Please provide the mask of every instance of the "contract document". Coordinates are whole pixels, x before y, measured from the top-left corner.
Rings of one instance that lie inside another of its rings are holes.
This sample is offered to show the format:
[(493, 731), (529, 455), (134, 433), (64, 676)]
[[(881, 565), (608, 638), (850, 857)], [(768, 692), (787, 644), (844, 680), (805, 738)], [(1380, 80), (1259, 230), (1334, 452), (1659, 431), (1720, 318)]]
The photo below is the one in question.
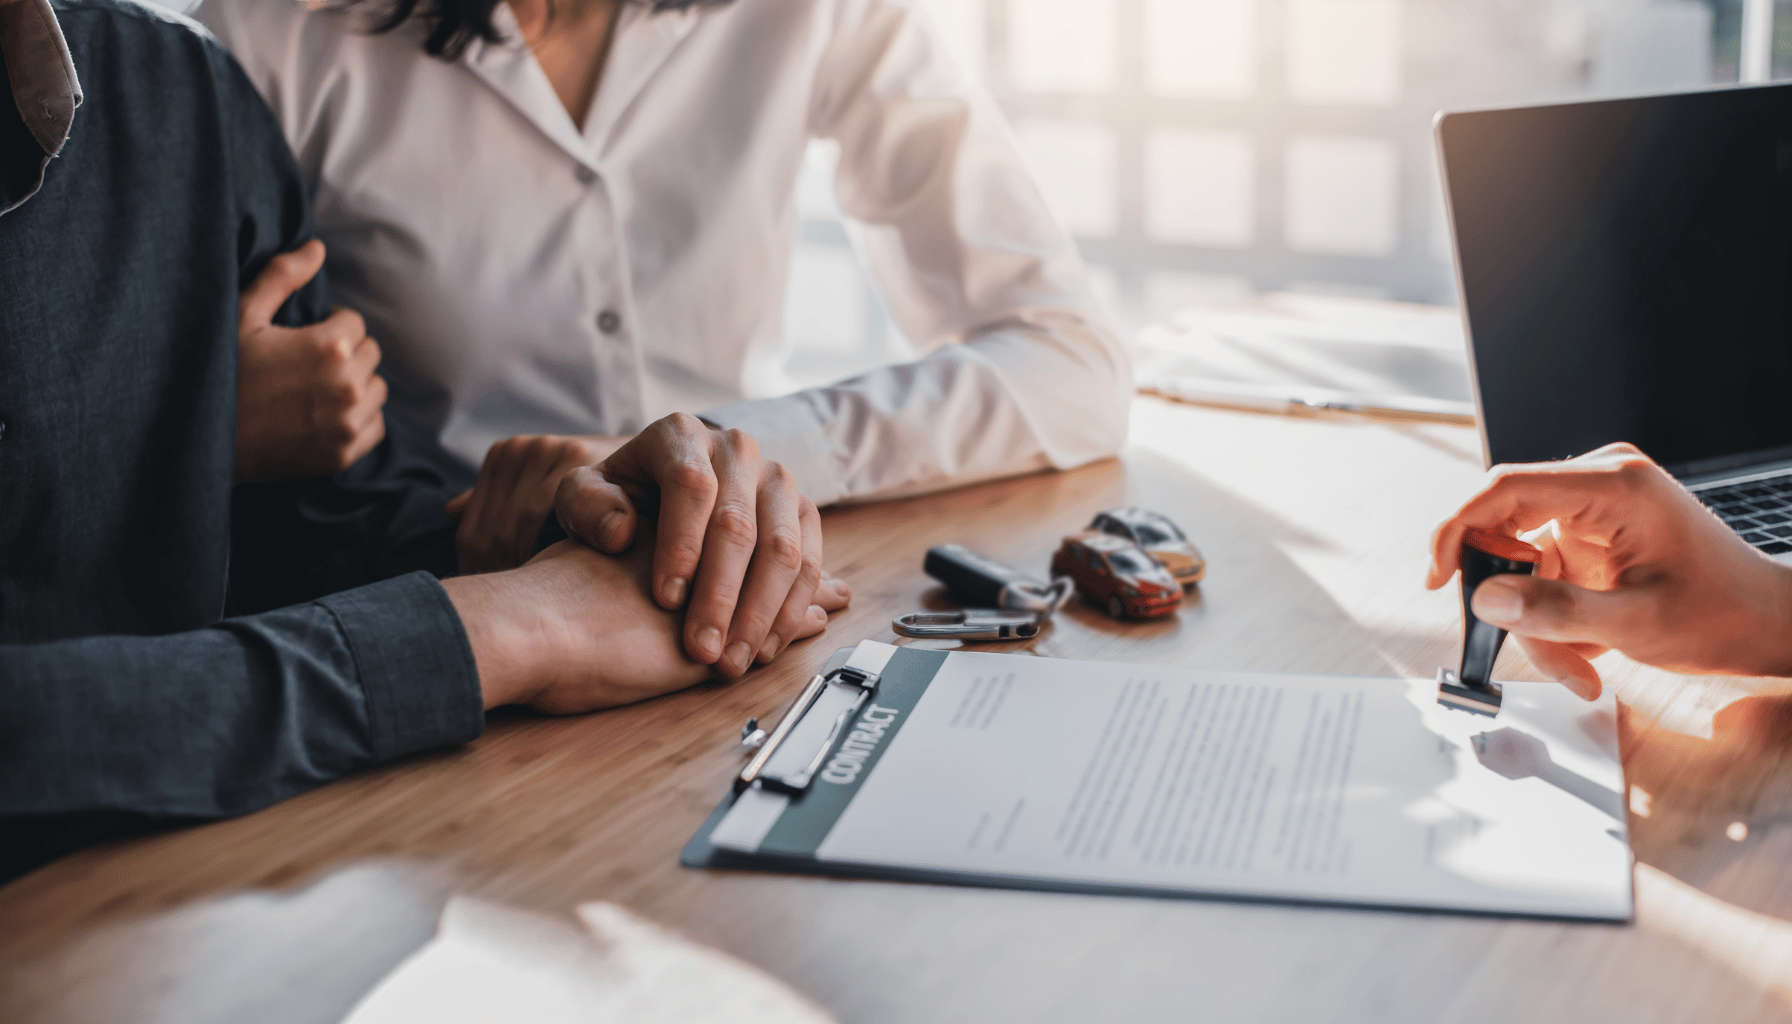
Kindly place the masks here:
[[(1556, 684), (1508, 682), (1497, 719), (1440, 707), (1432, 680), (1259, 674), (896, 648), (866, 641), (852, 662), (881, 666), (879, 685), (819, 752), (819, 771), (806, 789), (792, 794), (757, 784), (723, 804), (685, 851), (685, 863), (1073, 891), (1279, 900), (1617, 921), (1632, 917), (1632, 872), (1613, 696), (1588, 704)], [(839, 706), (816, 704), (831, 723)]]

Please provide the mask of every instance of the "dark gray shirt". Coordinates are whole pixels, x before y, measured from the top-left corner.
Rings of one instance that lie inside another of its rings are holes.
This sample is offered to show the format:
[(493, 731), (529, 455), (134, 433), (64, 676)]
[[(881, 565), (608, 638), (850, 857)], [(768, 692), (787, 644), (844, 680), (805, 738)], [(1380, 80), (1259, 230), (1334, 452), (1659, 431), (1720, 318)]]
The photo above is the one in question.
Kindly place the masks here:
[[(455, 465), (395, 420), (381, 449), (337, 479), (233, 489), (237, 294), (271, 258), (311, 237), (308, 201), (279, 128), (233, 60), (192, 22), (122, 0), (0, 0), (0, 52), (10, 95), (0, 98), (0, 726), (0, 881), (96, 838), (173, 821), (204, 820), (251, 811), (368, 764), (476, 736), (484, 724), (476, 668), (460, 621), (434, 575), (452, 569), (452, 530), (441, 510)], [(282, 309), (282, 323), (312, 322), (329, 312), (321, 277)]]

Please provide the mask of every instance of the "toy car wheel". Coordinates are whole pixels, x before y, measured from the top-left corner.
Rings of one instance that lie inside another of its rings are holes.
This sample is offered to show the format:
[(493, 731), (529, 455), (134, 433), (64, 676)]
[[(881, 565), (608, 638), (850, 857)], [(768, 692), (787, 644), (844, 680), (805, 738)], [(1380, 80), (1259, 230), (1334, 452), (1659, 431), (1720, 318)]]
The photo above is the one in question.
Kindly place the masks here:
[(1109, 615), (1117, 619), (1122, 618), (1124, 614), (1124, 609), (1123, 604), (1118, 596), (1110, 596), (1106, 603), (1106, 610)]

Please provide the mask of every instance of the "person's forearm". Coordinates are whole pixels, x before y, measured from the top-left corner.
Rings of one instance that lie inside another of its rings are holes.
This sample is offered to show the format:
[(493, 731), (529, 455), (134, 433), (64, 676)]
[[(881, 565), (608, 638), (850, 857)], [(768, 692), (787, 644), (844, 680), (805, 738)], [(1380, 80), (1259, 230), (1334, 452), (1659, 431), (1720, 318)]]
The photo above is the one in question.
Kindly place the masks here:
[(518, 599), (513, 581), (514, 572), (461, 576), (443, 581), (443, 587), (460, 617), (477, 666), (483, 708), (526, 703), (540, 688), (530, 658), (528, 628), (520, 622)]
[(651, 698), (709, 677), (710, 668), (687, 659), (679, 645), (679, 614), (657, 608), (647, 592), (651, 543), (638, 543), (625, 555), (610, 557), (577, 540), (558, 542), (521, 568), (498, 573), (462, 576), (444, 582), (443, 589), (458, 617), (479, 675), (478, 693), (485, 708), (519, 703), (550, 714), (583, 713)]
[[(896, 323), (929, 354), (914, 363), (877, 370), (838, 384), (761, 403), (741, 403), (705, 415), (754, 435), (768, 456), (790, 467), (802, 488), (817, 504), (901, 496), (1041, 469), (1074, 467), (1118, 452), (1126, 434), (1132, 385), (1128, 350), (1103, 315), (1073, 242), (1053, 215), (996, 103), (982, 86), (956, 68), (922, 16), (899, 5), (871, 4), (841, 9), (817, 67), (810, 131), (840, 144), (835, 190), (845, 216), (867, 227), (862, 252)], [(806, 402), (821, 429), (799, 430), (799, 416), (752, 416), (752, 407), (791, 406)], [(809, 452), (827, 457), (834, 465), (807, 474)], [(893, 174), (891, 153), (913, 155)]]
[(917, 362), (872, 370), (856, 378), (774, 399), (742, 402), (704, 412), (705, 419), (751, 433), (765, 455), (791, 468), (801, 489), (819, 504), (906, 496), (1049, 468), (1066, 469), (1118, 453), (1125, 437), (1131, 395), (1130, 370), (1123, 357), (1106, 351), (1104, 330), (1067, 311), (1053, 311), (1058, 328), (1077, 337), (1068, 341), (1038, 327), (997, 331), (961, 345), (948, 345)]
[[(480, 697), (485, 710), (508, 705), (535, 705), (546, 691), (591, 673), (593, 667), (566, 653), (581, 646), (581, 639), (567, 634), (569, 630), (594, 636), (600, 634), (601, 622), (588, 618), (591, 602), (591, 575), (563, 559), (543, 557), (519, 568), (495, 573), (465, 575), (442, 581), (442, 587), (460, 618), (477, 670)], [(602, 687), (591, 687), (589, 709), (627, 701), (609, 697)], [(561, 545), (576, 548), (588, 558), (605, 558), (575, 540)], [(564, 614), (570, 609), (581, 609), (570, 626)]]
[(434, 581), (420, 574), (311, 603), (165, 637), (100, 637), (0, 648), (0, 817), (115, 811), (184, 819), (225, 817), (252, 811), (371, 763), (476, 736), (483, 727), (473, 667), (453, 612)]

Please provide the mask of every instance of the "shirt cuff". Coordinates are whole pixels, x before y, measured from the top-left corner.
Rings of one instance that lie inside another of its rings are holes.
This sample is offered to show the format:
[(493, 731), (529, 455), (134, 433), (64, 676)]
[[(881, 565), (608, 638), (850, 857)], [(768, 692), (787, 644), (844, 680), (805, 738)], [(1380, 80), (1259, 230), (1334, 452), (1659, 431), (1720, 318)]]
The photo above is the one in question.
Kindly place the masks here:
[(783, 464), (793, 475), (801, 491), (819, 506), (826, 506), (844, 497), (841, 463), (832, 450), (821, 419), (814, 406), (799, 394), (780, 398), (739, 402), (701, 413), (699, 417), (720, 427), (738, 429), (754, 438), (763, 456)]
[(328, 596), (317, 602), (332, 611), (347, 637), (367, 702), (374, 758), (384, 761), (421, 750), (467, 742), (481, 735), (484, 723), (482, 691), (471, 646), (459, 617), (441, 584), (428, 572), (416, 572), (392, 580)]

